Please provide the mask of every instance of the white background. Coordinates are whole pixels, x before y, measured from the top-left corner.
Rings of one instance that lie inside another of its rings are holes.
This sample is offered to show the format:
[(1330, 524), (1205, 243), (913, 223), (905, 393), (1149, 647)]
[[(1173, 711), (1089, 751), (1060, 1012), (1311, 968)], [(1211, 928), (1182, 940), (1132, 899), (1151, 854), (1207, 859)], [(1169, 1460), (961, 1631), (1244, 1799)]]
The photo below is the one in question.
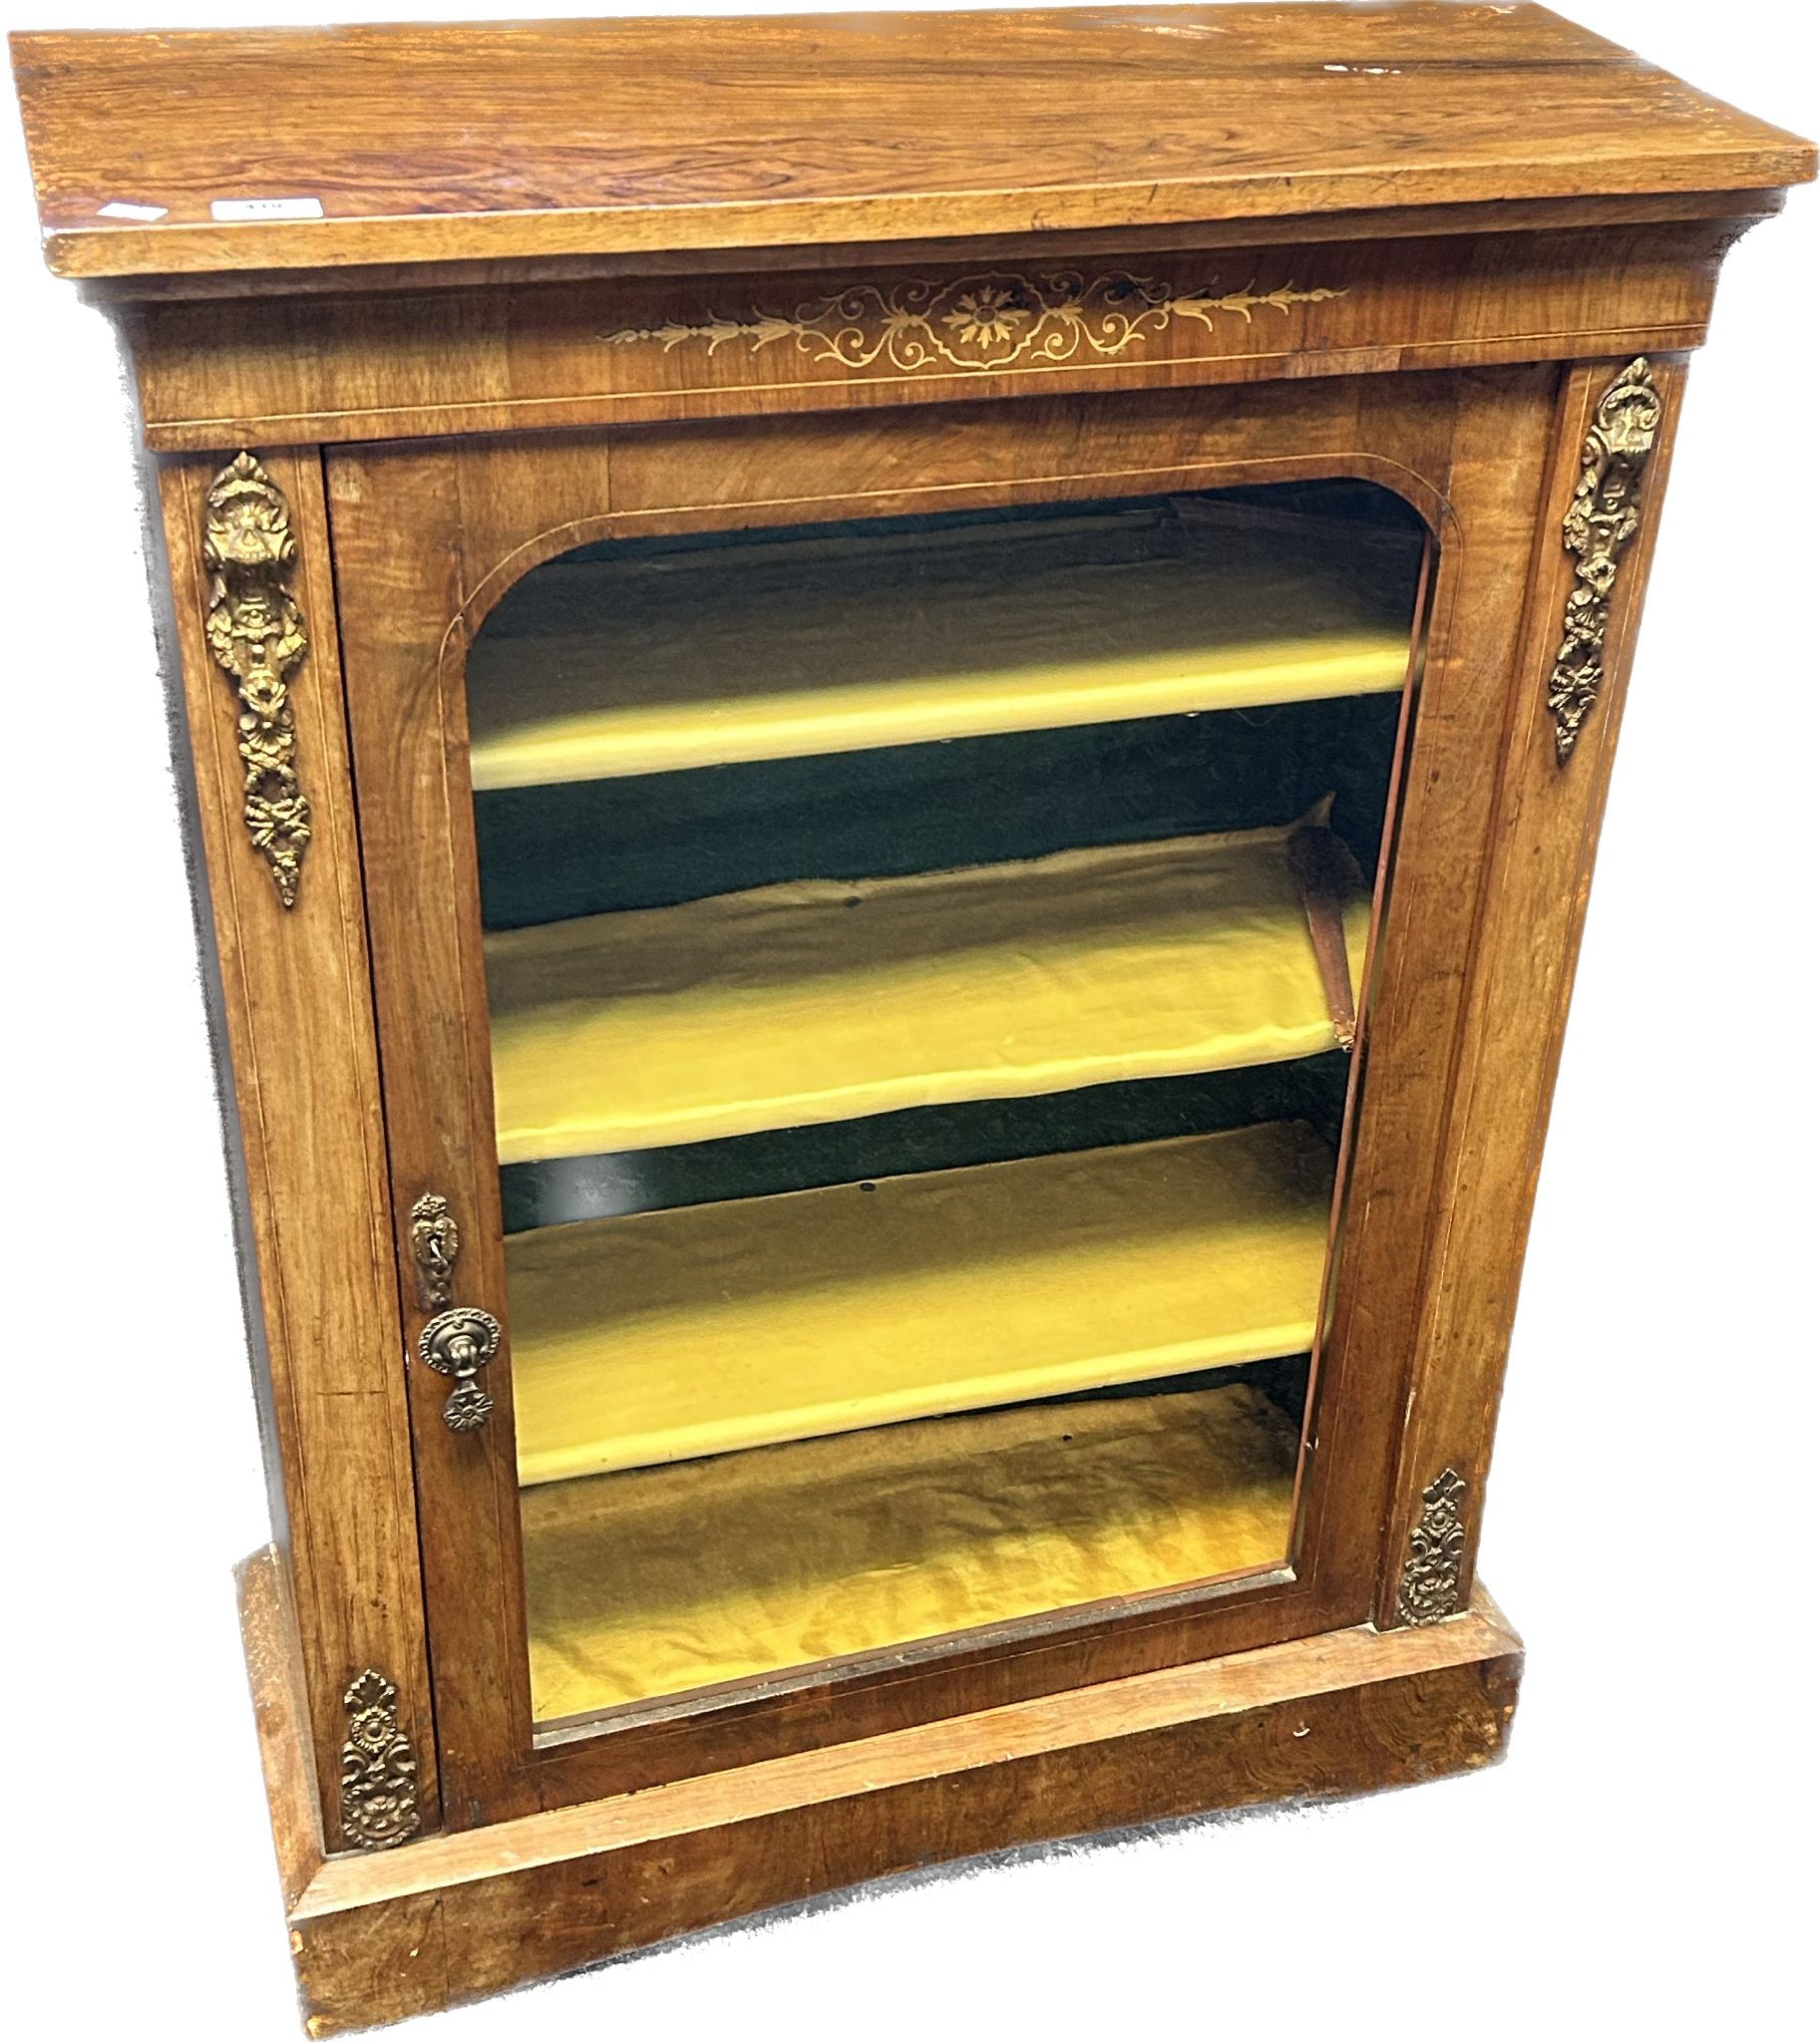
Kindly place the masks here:
[[(758, 2033), (1347, 2036), (1752, 2036), (1811, 2033), (1814, 1391), (1815, 900), (1816, 269), (1820, 205), (1809, 190), (1735, 249), (1687, 402), (1611, 805), (1535, 1224), (1481, 1558), (1532, 1654), (1509, 1762), (1497, 1772), (1310, 1815), (1247, 1818), (944, 1880), (678, 1948), (443, 2018), (450, 2039)], [(296, 2020), (227, 1570), (267, 1534), (210, 1081), (139, 535), (130, 418), (106, 322), (39, 266), (22, 151), (11, 115), (0, 116), (0, 267), (5, 309), (0, 865), (6, 880), (6, 1348), (0, 1372), (9, 1724), (0, 1760), (17, 1937), (4, 1997), (23, 2034), (289, 2038)], [(1585, 23), (1784, 127), (1820, 132), (1811, 9), (1801, 0), (1568, 0)], [(233, 0), (223, 4), (7, 6), (7, 26), (198, 26), (467, 14), (401, 0)], [(612, 12), (536, 0), (531, 14)]]

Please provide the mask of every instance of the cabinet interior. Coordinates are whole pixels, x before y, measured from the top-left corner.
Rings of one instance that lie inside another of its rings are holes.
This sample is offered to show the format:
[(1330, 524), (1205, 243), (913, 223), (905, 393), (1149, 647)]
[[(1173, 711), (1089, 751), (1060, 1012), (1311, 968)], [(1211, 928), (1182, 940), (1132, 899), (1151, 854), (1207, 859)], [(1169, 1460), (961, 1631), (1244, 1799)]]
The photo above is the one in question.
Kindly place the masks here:
[(1334, 1189), (1425, 558), (1423, 528), (1386, 491), (1338, 483), (594, 544), (530, 572), (477, 635), (467, 671), (536, 1718), (555, 1725), (1281, 1567), (1292, 1558), (1295, 1479), (1327, 1284)]

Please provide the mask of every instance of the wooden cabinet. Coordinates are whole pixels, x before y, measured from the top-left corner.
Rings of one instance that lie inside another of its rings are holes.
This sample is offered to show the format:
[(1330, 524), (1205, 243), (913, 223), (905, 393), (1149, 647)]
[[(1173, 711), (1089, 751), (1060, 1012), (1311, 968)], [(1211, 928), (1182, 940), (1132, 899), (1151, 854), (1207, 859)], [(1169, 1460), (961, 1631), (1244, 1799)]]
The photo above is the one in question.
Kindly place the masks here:
[(244, 1619), (298, 1968), (314, 2034), (426, 2009), (879, 1872), (1148, 1817), (1430, 1778), (1499, 1756), (1521, 1647), (1475, 1580), (1474, 1549), (1524, 1234), (1629, 657), (1682, 386), (1726, 245), (1813, 170), (1813, 152), (1537, 8), (1407, 5), (14, 39), (50, 263), (85, 284), (127, 334), (162, 520), (257, 1306), (253, 1337), (281, 1523), (244, 1574)]

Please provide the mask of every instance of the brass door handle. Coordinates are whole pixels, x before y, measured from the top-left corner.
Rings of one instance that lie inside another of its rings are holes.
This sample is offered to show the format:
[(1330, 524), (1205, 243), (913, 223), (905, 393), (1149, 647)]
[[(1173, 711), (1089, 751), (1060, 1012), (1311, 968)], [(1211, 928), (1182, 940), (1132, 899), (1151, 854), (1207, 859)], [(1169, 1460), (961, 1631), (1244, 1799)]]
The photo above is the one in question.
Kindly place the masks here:
[(440, 1312), (423, 1327), (418, 1340), (419, 1361), (438, 1373), (453, 1378), (455, 1383), (443, 1408), (442, 1418), (452, 1432), (468, 1432), (484, 1426), (493, 1409), (493, 1401), (475, 1378), (498, 1351), (502, 1335), (501, 1323), (491, 1314), (474, 1306), (457, 1306)]

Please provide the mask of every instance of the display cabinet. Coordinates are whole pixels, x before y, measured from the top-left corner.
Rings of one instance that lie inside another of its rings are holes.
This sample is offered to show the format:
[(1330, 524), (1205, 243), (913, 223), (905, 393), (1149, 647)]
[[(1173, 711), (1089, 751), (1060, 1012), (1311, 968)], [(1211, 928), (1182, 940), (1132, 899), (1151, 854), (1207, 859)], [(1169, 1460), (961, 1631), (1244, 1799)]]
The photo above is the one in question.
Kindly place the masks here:
[(293, 1941), (312, 2034), (442, 2005), (805, 1894), (988, 1849), (1219, 1806), (1354, 1792), (1484, 1765), (1503, 1750), (1521, 1648), (1475, 1579), (1474, 1546), (1524, 1235), (1635, 623), (1685, 373), (1727, 244), (1813, 170), (1812, 151), (1536, 7), (1409, 4), (16, 38), (13, 50), (52, 267), (82, 282), (126, 334), (170, 576), (170, 617), (277, 1532), (243, 1572), (243, 1619)]

